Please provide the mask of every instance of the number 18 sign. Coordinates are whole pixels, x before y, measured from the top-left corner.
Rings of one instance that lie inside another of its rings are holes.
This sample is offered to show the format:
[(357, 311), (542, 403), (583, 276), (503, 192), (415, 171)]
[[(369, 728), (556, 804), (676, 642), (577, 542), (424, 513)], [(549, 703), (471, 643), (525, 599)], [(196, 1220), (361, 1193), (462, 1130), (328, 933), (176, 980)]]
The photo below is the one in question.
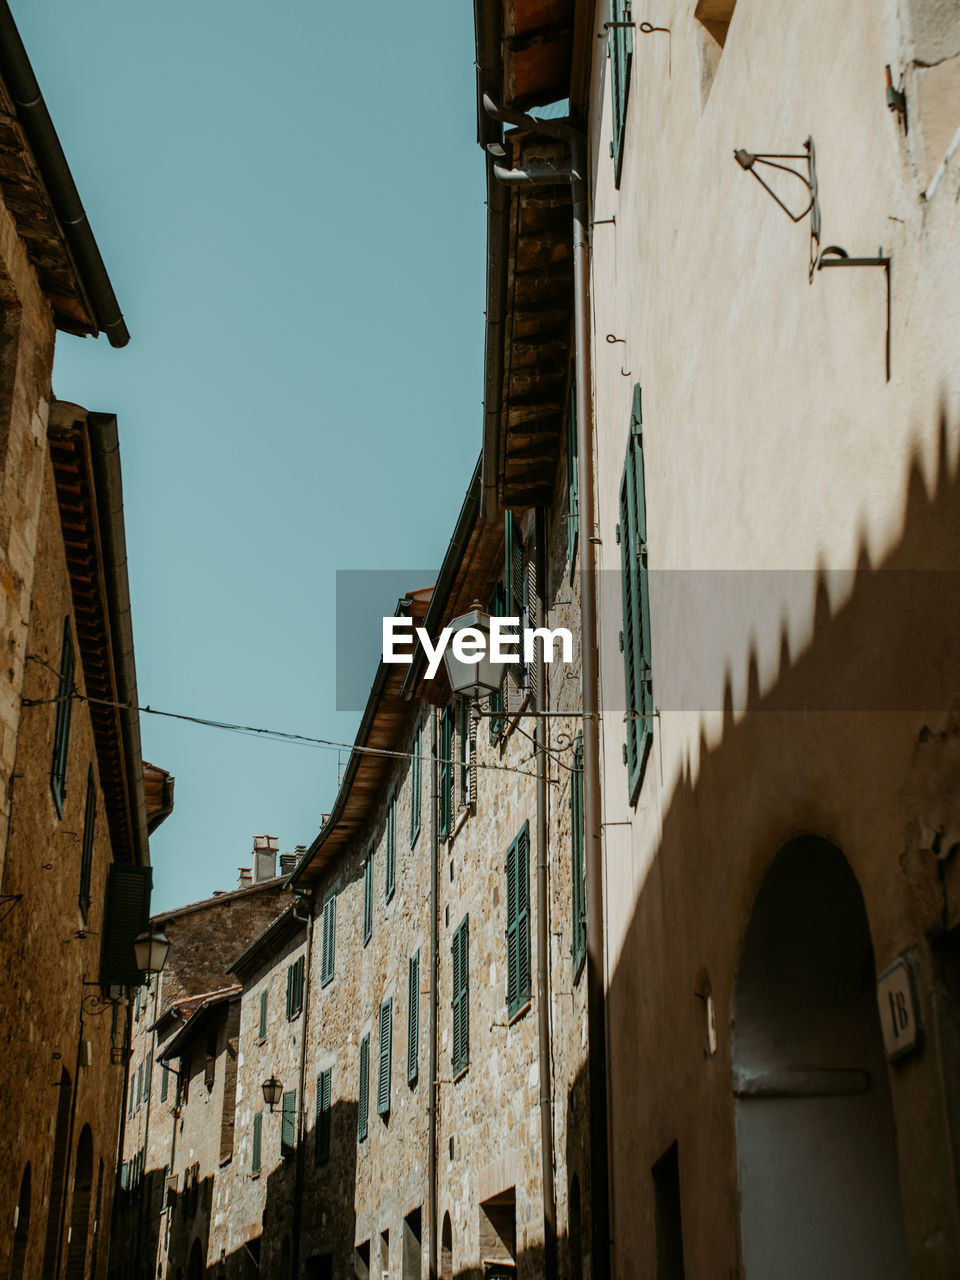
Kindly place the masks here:
[(919, 1034), (916, 1005), (910, 971), (906, 961), (901, 957), (892, 963), (877, 979), (878, 1007), (886, 1056), (891, 1060), (897, 1059), (917, 1049)]

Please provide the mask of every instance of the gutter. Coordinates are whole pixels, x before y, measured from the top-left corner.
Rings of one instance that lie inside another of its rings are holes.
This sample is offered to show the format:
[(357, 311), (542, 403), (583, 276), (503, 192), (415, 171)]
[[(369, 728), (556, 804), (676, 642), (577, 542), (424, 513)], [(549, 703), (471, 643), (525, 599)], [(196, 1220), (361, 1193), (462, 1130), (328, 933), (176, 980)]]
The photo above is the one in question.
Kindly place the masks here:
[(140, 865), (149, 866), (149, 850), (132, 623), (123, 514), (123, 500), (116, 415), (90, 412), (86, 416), (95, 482), (99, 534), (104, 553), (104, 565), (111, 629), (111, 646), (117, 679), (119, 708), (135, 861)]
[(305, 1173), (305, 1151), (304, 1146), (306, 1105), (305, 1092), (308, 1027), (312, 943), (314, 930), (313, 896), (304, 896), (306, 915), (298, 915), (296, 904), (292, 909), (292, 918), (306, 925), (305, 975), (303, 997), (303, 1020), (301, 1028), (301, 1044), (299, 1074), (299, 1105), (296, 1109), (297, 1117), (297, 1139), (292, 1230), (292, 1263), (291, 1276), (300, 1276), (300, 1253)]
[(130, 336), (60, 143), (8, 4), (5, 0), (0, 0), (0, 72), (16, 108), (17, 116), (27, 138), (55, 212), (62, 228), (96, 326), (106, 333), (111, 346), (118, 348), (127, 345)]
[(438, 780), (438, 731), (439, 711), (434, 707), (431, 712), (432, 737), (431, 750), (430, 801), (431, 821), (430, 924), (430, 931), (429, 1075), (430, 1091), (428, 1103), (428, 1175), (429, 1280), (438, 1280), (438, 1164), (437, 1141), (439, 1095), (438, 1060), (439, 905), (438, 896), (439, 873)]

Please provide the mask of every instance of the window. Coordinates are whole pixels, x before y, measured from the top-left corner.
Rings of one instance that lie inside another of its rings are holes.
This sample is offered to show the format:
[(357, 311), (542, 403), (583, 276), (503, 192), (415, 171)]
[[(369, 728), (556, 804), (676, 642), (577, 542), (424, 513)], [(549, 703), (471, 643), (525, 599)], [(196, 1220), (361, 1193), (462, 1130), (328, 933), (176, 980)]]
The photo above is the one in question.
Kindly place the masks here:
[(305, 968), (305, 959), (302, 955), (287, 969), (287, 984), (286, 1015), (289, 1020), (299, 1015), (303, 1007), (303, 995)]
[[(503, 682), (496, 693), (489, 696), (488, 703), (488, 709), (491, 713), (489, 722), (490, 728), (490, 742), (495, 743), (504, 729), (505, 721), (505, 700)], [(500, 617), (505, 616), (505, 602), (503, 584), (499, 582), (490, 600), (489, 609), (491, 616)]]
[(358, 1139), (361, 1143), (367, 1138), (368, 1130), (369, 1084), (369, 1069), (370, 1037), (368, 1033), (360, 1042), (360, 1068), (358, 1098)]
[(379, 1056), (377, 1110), (378, 1115), (387, 1115), (390, 1110), (392, 1039), (392, 997), (381, 1004), (379, 1014)]
[(136, 1110), (139, 1111), (142, 1100), (143, 1074), (144, 1066), (142, 1061), (138, 1066), (136, 1096)]
[(576, 414), (576, 384), (575, 367), (571, 367), (570, 382), (568, 397), (566, 445), (567, 491), (567, 559), (571, 583), (573, 578), (578, 544), (579, 516), (577, 421)]
[(411, 782), (410, 833), (410, 847), (414, 845), (420, 832), (421, 824), (422, 780), (422, 750), (423, 726), (421, 720), (417, 726), (412, 743)]
[(396, 849), (396, 817), (397, 797), (395, 789), (391, 794), (388, 801), (386, 819), (386, 859), (385, 882), (385, 901), (390, 901), (395, 891)]
[(575, 982), (581, 971), (586, 953), (586, 914), (584, 870), (583, 754), (582, 735), (578, 735), (574, 749), (570, 796), (572, 872), (572, 953)]
[(408, 990), (408, 1033), (407, 1078), (410, 1083), (414, 1082), (418, 1075), (419, 1006), (419, 950), (409, 959)]
[(262, 1134), (263, 1111), (261, 1110), (256, 1112), (253, 1118), (251, 1175), (259, 1175), (261, 1168)]
[(448, 706), (441, 714), (439, 740), (439, 837), (442, 841), (450, 835), (452, 828), (453, 794), (453, 762), (452, 758), (454, 715), (453, 706)]
[(317, 1075), (316, 1090), (315, 1164), (319, 1165), (329, 1161), (330, 1155), (332, 1067)]
[(453, 1056), (452, 1069), (455, 1076), (467, 1069), (469, 1061), (469, 918), (467, 914), (455, 932), (452, 944), (453, 1006)]
[(458, 727), (459, 747), (459, 802), (461, 807), (470, 807), (475, 803), (472, 736), (473, 726), (471, 711), (471, 700), (465, 695), (461, 695), (459, 702), (459, 723)]
[(621, 546), (623, 617), (622, 647), (624, 655), (625, 682), (626, 740), (623, 757), (627, 765), (630, 802), (634, 803), (639, 792), (652, 740), (652, 715), (653, 711), (648, 584), (648, 569), (641, 403), (641, 390), (638, 384), (634, 390), (629, 441), (620, 494), (620, 521), (616, 536)]
[(75, 660), (70, 620), (68, 616), (64, 622), (58, 689), (53, 751), (51, 770), (51, 787), (58, 816), (62, 814), (66, 790), (66, 779), (68, 759), (70, 725), (72, 708), (72, 695), (74, 688)]
[(167, 1100), (169, 1084), (169, 1067), (164, 1063), (162, 1067), (160, 1095), (160, 1101), (164, 1102)]
[(218, 1038), (215, 1028), (208, 1036), (206, 1046), (204, 1081), (205, 1086), (208, 1090), (212, 1090), (215, 1082)]
[(288, 1158), (294, 1154), (296, 1147), (296, 1089), (283, 1092), (281, 1107), (281, 1157)]
[(91, 900), (90, 889), (92, 869), (94, 834), (96, 811), (96, 788), (92, 763), (88, 768), (88, 775), (83, 827), (79, 895), (79, 903), (82, 919), (86, 924)]
[(507, 887), (507, 984), (508, 1016), (513, 1017), (531, 998), (530, 920), (529, 907), (529, 827), (526, 823), (508, 851), (506, 865)]
[(505, 519), (505, 554), (504, 603), (508, 612), (503, 616), (519, 618), (519, 632), (517, 638), (517, 648), (520, 655), (510, 667), (522, 698), (530, 690), (530, 665), (523, 660), (522, 634), (524, 629), (529, 626), (529, 607), (526, 574), (527, 563), (523, 538), (517, 521), (511, 512), (507, 511)]
[(324, 904), (323, 915), (322, 955), (321, 974), (321, 985), (326, 986), (333, 980), (335, 973), (335, 938), (336, 916), (336, 894), (331, 894)]
[(268, 1000), (268, 990), (266, 987), (261, 991), (260, 998), (258, 1036), (258, 1042), (262, 1043), (266, 1040), (267, 1030)]
[(611, 25), (609, 29), (609, 49), (611, 72), (613, 135), (610, 148), (615, 170), (615, 186), (620, 187), (623, 158), (625, 126), (628, 104), (633, 47), (632, 10), (630, 0), (610, 0)]
[(151, 1049), (147, 1056), (145, 1071), (144, 1093), (145, 1101), (149, 1101), (151, 1092), (151, 1085), (153, 1065), (153, 1053)]
[(364, 887), (363, 942), (365, 946), (372, 936), (373, 918), (374, 876), (374, 843), (372, 840), (368, 847), (364, 867)]

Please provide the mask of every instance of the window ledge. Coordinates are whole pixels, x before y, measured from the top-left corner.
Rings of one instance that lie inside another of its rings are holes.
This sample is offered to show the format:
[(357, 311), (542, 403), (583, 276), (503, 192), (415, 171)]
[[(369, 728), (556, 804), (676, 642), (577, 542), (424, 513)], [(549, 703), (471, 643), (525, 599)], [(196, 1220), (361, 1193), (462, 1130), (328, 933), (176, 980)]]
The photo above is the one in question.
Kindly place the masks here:
[(469, 1062), (457, 1071), (454, 1072), (453, 1076), (452, 1083), (456, 1084), (468, 1074), (469, 1070)]
[(513, 1014), (508, 1016), (507, 1028), (511, 1027), (528, 1013), (532, 1006), (532, 996), (527, 996), (524, 1002)]

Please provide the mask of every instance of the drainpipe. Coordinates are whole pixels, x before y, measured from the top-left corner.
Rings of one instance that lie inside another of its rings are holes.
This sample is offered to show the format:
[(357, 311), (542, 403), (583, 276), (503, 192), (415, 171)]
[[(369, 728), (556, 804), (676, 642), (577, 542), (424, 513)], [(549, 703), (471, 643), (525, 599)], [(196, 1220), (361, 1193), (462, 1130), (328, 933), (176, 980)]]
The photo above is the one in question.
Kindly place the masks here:
[(305, 1165), (304, 1146), (305, 1081), (308, 1023), (310, 1003), (309, 994), (313, 929), (313, 906), (311, 897), (304, 896), (305, 915), (299, 914), (296, 904), (293, 909), (293, 918), (306, 924), (307, 935), (303, 1000), (303, 1015), (299, 1075), (299, 1104), (296, 1109), (297, 1121), (297, 1139), (292, 1234), (292, 1277), (299, 1277), (300, 1243)]
[(431, 836), (430, 911), (430, 932), (429, 1076), (430, 1088), (428, 1107), (428, 1211), (429, 1233), (429, 1280), (438, 1280), (438, 1205), (437, 1116), (439, 1085), (437, 1078), (438, 977), (439, 973), (438, 867), (439, 851), (438, 808), (437, 711), (434, 707), (431, 717), (432, 728), (430, 790)]
[(564, 121), (541, 121), (525, 114), (501, 108), (485, 92), (482, 106), (493, 118), (534, 133), (558, 138), (570, 144), (570, 169), (508, 170), (494, 164), (496, 179), (511, 185), (570, 181), (573, 207), (574, 325), (579, 476), (578, 500), (583, 532), (581, 543), (582, 690), (585, 856), (587, 900), (587, 954), (589, 1089), (591, 1125), (591, 1162), (592, 1275), (595, 1280), (608, 1280), (611, 1270), (606, 1053), (599, 720), (599, 670), (596, 559), (597, 536), (594, 500), (593, 429), (590, 353), (588, 199), (586, 142), (583, 134)]
[[(554, 1171), (553, 1099), (550, 1005), (548, 858), (548, 841), (547, 716), (540, 715), (537, 722), (536, 739), (537, 774), (536, 793), (537, 867), (537, 995), (544, 1238), (544, 1280), (555, 1280), (557, 1273), (556, 1197)], [(544, 509), (538, 506), (535, 513), (536, 583), (536, 628), (545, 627), (544, 601), (546, 524)], [(542, 643), (536, 651), (535, 670), (538, 712), (548, 711), (544, 654)]]

